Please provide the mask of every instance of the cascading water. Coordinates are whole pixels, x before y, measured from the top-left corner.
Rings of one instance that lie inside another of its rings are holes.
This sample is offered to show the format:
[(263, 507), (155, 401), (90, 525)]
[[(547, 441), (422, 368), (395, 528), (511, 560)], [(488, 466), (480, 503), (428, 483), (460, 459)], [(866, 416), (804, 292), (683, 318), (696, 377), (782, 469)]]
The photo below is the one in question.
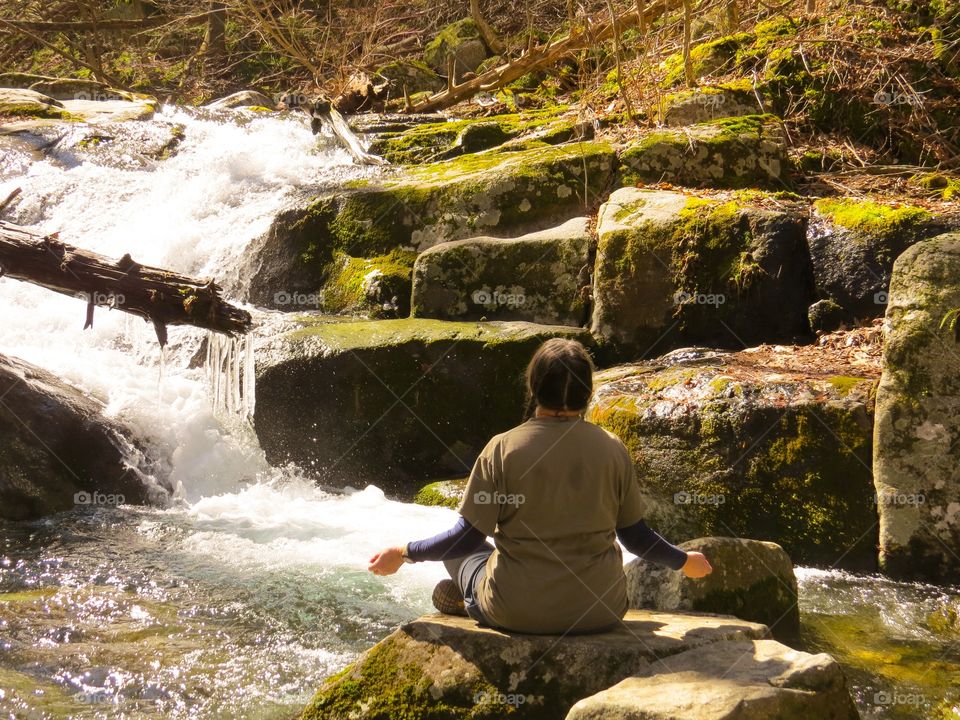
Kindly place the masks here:
[[(92, 330), (83, 331), (84, 302), (8, 279), (0, 281), (0, 351), (45, 368), (105, 403), (106, 414), (130, 429), (144, 452), (140, 465), (171, 491), (168, 508), (85, 508), (37, 523), (0, 526), (0, 717), (287, 717), (304, 705), (320, 681), (400, 621), (429, 609), (429, 590), (443, 569), (419, 565), (386, 582), (365, 572), (366, 559), (381, 546), (443, 529), (452, 522), (452, 512), (388, 502), (378, 488), (334, 493), (322, 489), (295, 469), (270, 467), (249, 424), (255, 404), (252, 342), (170, 327), (170, 343), (162, 356), (152, 326), (120, 312), (98, 308)], [(24, 192), (4, 218), (47, 232), (57, 231), (71, 243), (115, 258), (129, 252), (137, 261), (219, 281), (232, 299), (242, 298), (241, 259), (247, 244), (267, 230), (277, 212), (298, 198), (376, 170), (356, 166), (346, 150), (320, 146), (302, 119), (237, 113), (212, 114), (168, 108), (150, 122), (125, 124), (124, 128), (58, 127), (32, 143), (0, 138), (0, 195), (20, 186)]]
[[(429, 590), (444, 571), (436, 564), (411, 565), (387, 580), (365, 572), (366, 559), (381, 546), (431, 534), (452, 525), (453, 511), (392, 503), (377, 489), (327, 492), (293, 467), (270, 467), (248, 422), (254, 408), (252, 345), (182, 327), (170, 329), (170, 344), (162, 357), (152, 327), (120, 312), (98, 309), (93, 329), (83, 332), (84, 303), (9, 279), (0, 281), (0, 352), (40, 365), (104, 402), (107, 414), (130, 428), (145, 454), (140, 465), (171, 491), (169, 508), (89, 507), (34, 523), (0, 524), (0, 716), (15, 718), (265, 718), (294, 716), (324, 678), (403, 621), (429, 609)], [(345, 150), (320, 147), (302, 119), (233, 114), (213, 115), (168, 107), (152, 121), (98, 131), (82, 126), (57, 127), (33, 145), (0, 137), (0, 198), (18, 186), (24, 193), (6, 218), (49, 232), (57, 230), (72, 243), (117, 258), (129, 252), (136, 260), (219, 281), (234, 299), (243, 297), (242, 253), (288, 202), (377, 169), (356, 167)], [(960, 679), (960, 658), (953, 644), (923, 627), (929, 616), (960, 605), (958, 592), (836, 572), (800, 570), (801, 610), (808, 646), (833, 652), (847, 664), (864, 718), (920, 718), (949, 691), (942, 678)]]

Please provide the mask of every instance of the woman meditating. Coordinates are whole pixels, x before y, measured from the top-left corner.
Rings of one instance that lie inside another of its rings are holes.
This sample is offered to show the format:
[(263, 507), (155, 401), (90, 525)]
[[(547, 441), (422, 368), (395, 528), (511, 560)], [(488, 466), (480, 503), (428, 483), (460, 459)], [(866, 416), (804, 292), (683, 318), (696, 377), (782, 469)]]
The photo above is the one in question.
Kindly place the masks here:
[[(648, 527), (643, 519), (644, 507), (629, 451), (617, 437), (582, 418), (592, 395), (593, 364), (584, 346), (573, 340), (551, 339), (538, 348), (527, 369), (527, 382), (533, 414), (527, 422), (491, 439), (475, 463), (459, 511), (461, 517), (453, 528), (434, 537), (386, 549), (370, 558), (369, 570), (378, 575), (394, 574), (404, 562), (443, 561), (452, 579), (439, 582), (432, 597), (439, 612), (468, 615), (481, 624), (522, 633), (554, 634), (602, 632), (620, 623), (628, 608), (623, 561), (616, 539), (635, 555), (698, 579), (713, 571), (703, 553), (681, 551)], [(485, 540), (492, 535), (493, 547)]]

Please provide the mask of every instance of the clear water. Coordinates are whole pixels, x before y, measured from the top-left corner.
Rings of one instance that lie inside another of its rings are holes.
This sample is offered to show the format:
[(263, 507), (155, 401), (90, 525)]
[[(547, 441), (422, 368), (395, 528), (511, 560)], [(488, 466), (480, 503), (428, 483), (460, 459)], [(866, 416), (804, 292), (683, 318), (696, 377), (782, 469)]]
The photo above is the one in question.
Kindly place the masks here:
[[(166, 508), (86, 508), (34, 523), (0, 524), (0, 718), (266, 718), (295, 716), (321, 681), (401, 623), (429, 609), (429, 590), (443, 572), (433, 564), (405, 567), (394, 578), (377, 578), (365, 572), (366, 559), (377, 549), (449, 527), (453, 512), (389, 502), (377, 488), (325, 492), (294, 468), (269, 467), (249, 427), (213, 412), (209, 382), (196, 362), (204, 336), (192, 329), (172, 328), (167, 356), (162, 359), (151, 327), (120, 313), (98, 309), (93, 330), (83, 331), (84, 303), (10, 280), (0, 280), (0, 351), (42, 366), (106, 403), (106, 413), (132, 429), (146, 451), (142, 467), (170, 491)], [(156, 120), (102, 132), (115, 137), (90, 144), (90, 128), (70, 127), (29, 144), (0, 137), (0, 198), (19, 186), (24, 194), (7, 217), (112, 257), (130, 252), (136, 260), (219, 280), (233, 297), (242, 296), (241, 253), (285, 205), (376, 169), (357, 167), (346, 150), (319, 145), (302, 119), (202, 113), (168, 107)], [(800, 572), (806, 644), (836, 654), (849, 669), (861, 710), (866, 718), (925, 717), (960, 685), (954, 636), (925, 630), (920, 620), (959, 596), (951, 591), (841, 573)], [(174, 156), (160, 161), (149, 150), (166, 144), (176, 129), (183, 137)], [(920, 693), (929, 709), (903, 702), (877, 703), (877, 692), (901, 700)]]

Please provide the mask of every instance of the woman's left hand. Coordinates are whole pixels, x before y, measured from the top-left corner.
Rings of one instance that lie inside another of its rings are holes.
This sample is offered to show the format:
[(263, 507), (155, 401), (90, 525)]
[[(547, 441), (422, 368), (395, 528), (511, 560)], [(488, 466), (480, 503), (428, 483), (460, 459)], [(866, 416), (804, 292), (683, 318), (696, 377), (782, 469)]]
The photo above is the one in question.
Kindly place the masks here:
[(383, 576), (395, 574), (403, 563), (403, 548), (399, 547), (390, 547), (374, 555), (369, 561), (368, 570), (374, 574)]

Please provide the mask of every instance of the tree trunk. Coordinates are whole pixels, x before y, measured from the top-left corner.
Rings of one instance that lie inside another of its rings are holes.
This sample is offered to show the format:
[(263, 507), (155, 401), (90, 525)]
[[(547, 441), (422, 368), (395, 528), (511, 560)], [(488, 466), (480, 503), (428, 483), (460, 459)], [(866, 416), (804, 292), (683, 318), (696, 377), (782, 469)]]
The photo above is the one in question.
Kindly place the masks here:
[(226, 3), (220, 2), (211, 2), (209, 9), (205, 35), (203, 43), (204, 53), (209, 56), (219, 57), (226, 53), (225, 31), (226, 27)]
[(0, 276), (30, 282), (54, 291), (84, 300), (87, 304), (86, 328), (92, 326), (94, 309), (100, 305), (141, 316), (153, 322), (161, 345), (166, 344), (166, 325), (189, 325), (227, 334), (245, 333), (250, 329), (252, 321), (249, 313), (223, 300), (220, 287), (211, 280), (203, 281), (158, 268), (140, 265), (126, 255), (118, 261), (63, 243), (54, 235), (44, 236), (14, 224), (0, 220)]

